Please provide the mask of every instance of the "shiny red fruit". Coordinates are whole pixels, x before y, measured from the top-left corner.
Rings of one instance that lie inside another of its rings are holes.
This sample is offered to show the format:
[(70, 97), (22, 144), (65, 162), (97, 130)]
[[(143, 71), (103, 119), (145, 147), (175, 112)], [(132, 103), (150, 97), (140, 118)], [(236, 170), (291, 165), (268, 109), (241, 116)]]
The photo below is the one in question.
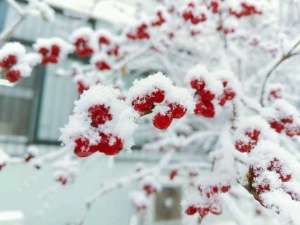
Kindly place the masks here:
[(0, 63), (0, 67), (5, 68), (3, 69), (8, 69), (14, 65), (17, 64), (17, 57), (15, 55), (11, 55), (11, 54), (9, 55), (3, 59)]
[(163, 114), (161, 113), (159, 113), (155, 115), (153, 120), (153, 124), (156, 128), (161, 129), (167, 129), (170, 125), (171, 124), (173, 119), (171, 113), (167, 113)]
[(151, 109), (153, 105), (153, 101), (152, 100), (149, 96), (146, 96), (141, 98), (139, 97), (137, 98), (132, 101), (132, 105), (135, 110), (139, 112), (142, 112), (147, 111)]
[(163, 101), (165, 97), (165, 91), (158, 89), (156, 90), (152, 93), (151, 100), (156, 103), (159, 103), (163, 102)]
[(95, 152), (91, 149), (90, 148), (90, 144), (88, 139), (86, 138), (79, 138), (75, 140), (75, 144), (74, 153), (79, 157), (85, 157), (89, 156)]
[(6, 75), (5, 74), (7, 80), (12, 83), (17, 82), (19, 79), (20, 81), (21, 75), (19, 70), (11, 70), (7, 72)]
[(186, 113), (187, 109), (180, 104), (178, 103), (173, 103), (168, 105), (170, 108), (172, 112), (172, 117), (178, 119), (182, 118)]
[(213, 118), (215, 116), (215, 112), (214, 105), (210, 102), (205, 102), (199, 101), (196, 105), (195, 110), (194, 108), (194, 112), (197, 116), (199, 114), (207, 118)]
[(186, 210), (185, 213), (190, 216), (195, 214), (196, 212), (197, 214), (197, 208), (196, 207), (192, 205), (193, 206), (189, 206)]

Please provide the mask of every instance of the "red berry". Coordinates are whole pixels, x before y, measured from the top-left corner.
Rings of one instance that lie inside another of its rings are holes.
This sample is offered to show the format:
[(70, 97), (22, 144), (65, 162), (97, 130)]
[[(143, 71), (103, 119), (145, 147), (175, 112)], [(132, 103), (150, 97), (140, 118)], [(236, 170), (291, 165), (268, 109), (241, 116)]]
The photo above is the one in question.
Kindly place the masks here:
[(3, 59), (0, 63), (0, 67), (3, 67), (4, 69), (8, 69), (14, 65), (17, 64), (17, 57), (15, 55), (11, 55), (11, 54), (9, 55)]
[(11, 70), (7, 72), (6, 75), (5, 74), (7, 80), (12, 83), (17, 82), (19, 79), (20, 81), (21, 75), (19, 70)]
[(251, 131), (246, 131), (245, 134), (247, 136), (254, 141), (255, 145), (256, 144), (258, 140), (260, 135), (260, 131), (255, 129)]
[(60, 47), (56, 45), (52, 45), (51, 48), (51, 55), (57, 57), (59, 56), (60, 51)]
[(34, 155), (30, 153), (28, 154), (27, 155), (24, 159), (25, 162), (29, 162), (33, 157), (34, 159)]
[(193, 79), (190, 83), (191, 87), (194, 89), (198, 90), (200, 92), (204, 89), (205, 85), (205, 82), (203, 80)]
[(197, 214), (197, 208), (193, 205), (191, 206), (190, 206), (186, 209), (185, 213), (190, 216), (195, 214), (196, 212)]
[(88, 88), (90, 87), (86, 87), (83, 83), (84, 82), (78, 81), (77, 84), (77, 89), (80, 94), (84, 92), (83, 91), (90, 89)]
[(282, 122), (274, 120), (270, 121), (269, 122), (269, 123), (272, 129), (273, 128), (276, 132), (281, 133), (284, 128), (284, 124)]
[(111, 43), (111, 41), (107, 38), (103, 36), (100, 36), (98, 40), (99, 43), (101, 44), (110, 45)]
[(137, 98), (132, 101), (132, 105), (135, 110), (139, 112), (143, 112), (147, 111), (151, 109), (153, 105), (153, 101), (152, 100), (149, 96), (144, 96), (146, 97), (140, 97), (142, 98), (139, 97)]
[(252, 147), (250, 143), (245, 143), (242, 141), (238, 141), (235, 143), (235, 147), (238, 151), (243, 152), (248, 152), (251, 150), (251, 146)]
[(151, 100), (154, 102), (159, 103), (163, 102), (163, 101), (165, 97), (165, 91), (158, 89), (156, 90), (152, 93)]
[(203, 217), (207, 215), (209, 213), (210, 209), (207, 207), (199, 207), (198, 209), (198, 213)]
[(43, 47), (41, 48), (40, 48), (38, 52), (44, 56), (48, 54), (49, 50), (47, 48)]
[(172, 123), (173, 117), (172, 119), (172, 114), (168, 112), (164, 114), (160, 113), (159, 113), (154, 116), (153, 123), (154, 126), (159, 129), (167, 129), (170, 125)]
[(92, 106), (88, 109), (89, 115), (90, 116), (92, 121), (91, 125), (94, 127), (96, 127), (99, 125), (101, 125), (108, 121), (110, 121), (112, 120), (112, 116), (110, 113), (110, 107), (106, 107), (106, 106), (102, 104), (98, 105), (100, 104)]
[(214, 187), (213, 185), (211, 189), (213, 193), (218, 193), (218, 186), (214, 185)]
[(168, 105), (170, 108), (172, 112), (172, 117), (178, 119), (182, 118), (186, 113), (187, 109), (180, 104), (176, 103), (171, 103), (173, 104), (168, 104)]
[(215, 115), (215, 111), (214, 106), (211, 102), (207, 102), (199, 101), (196, 105), (195, 110), (194, 108), (194, 112), (196, 115), (200, 114), (205, 117), (209, 118), (213, 118)]
[(293, 118), (291, 117), (283, 117), (282, 119), (281, 117), (281, 122), (286, 123), (293, 123)]
[(145, 191), (148, 196), (152, 194), (157, 192), (157, 190), (155, 188), (148, 184), (147, 184), (143, 186), (143, 190)]
[(219, 105), (222, 106), (224, 106), (226, 104), (227, 100), (227, 98), (225, 94), (224, 94), (220, 97), (219, 101)]
[(89, 156), (95, 152), (91, 149), (90, 148), (90, 144), (88, 139), (86, 138), (78, 138), (75, 140), (75, 144), (74, 153), (79, 157), (85, 157)]
[(110, 65), (105, 61), (101, 60), (103, 61), (97, 61), (95, 64), (96, 66), (100, 71), (109, 70), (111, 69)]
[(212, 101), (215, 97), (215, 93), (214, 95), (211, 91), (207, 90), (204, 90), (200, 92), (201, 97), (203, 101), (207, 101), (208, 102)]
[(273, 171), (280, 175), (280, 178), (282, 182), (288, 182), (291, 178), (291, 174), (289, 173), (284, 174), (282, 171), (282, 166), (280, 162), (277, 158), (274, 158), (270, 163), (270, 164), (267, 169), (270, 171)]
[(193, 15), (191, 11), (189, 9), (188, 11), (184, 11), (182, 15), (182, 17), (183, 17), (185, 21), (191, 20), (193, 17)]
[(119, 153), (122, 149), (123, 147), (123, 143), (121, 139), (110, 134), (106, 134), (102, 132), (100, 132), (99, 135), (101, 138), (100, 142), (96, 145), (91, 146), (91, 149), (94, 151), (98, 151), (103, 153), (107, 155), (115, 155)]
[(173, 180), (177, 175), (177, 170), (171, 170), (171, 171), (169, 175), (170, 180)]
[(235, 98), (236, 94), (231, 88), (227, 88), (224, 90), (224, 94), (225, 94), (227, 100), (231, 100)]
[(229, 190), (231, 186), (229, 185), (225, 185), (227, 186), (222, 186), (221, 188), (221, 192), (224, 193), (228, 192), (228, 190)]

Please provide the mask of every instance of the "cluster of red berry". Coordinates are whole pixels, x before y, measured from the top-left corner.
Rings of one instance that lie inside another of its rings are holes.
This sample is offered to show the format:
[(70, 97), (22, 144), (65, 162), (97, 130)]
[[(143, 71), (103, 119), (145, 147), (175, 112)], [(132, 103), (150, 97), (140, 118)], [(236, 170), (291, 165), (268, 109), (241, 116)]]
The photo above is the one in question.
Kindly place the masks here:
[(201, 78), (195, 78), (191, 80), (190, 85), (192, 88), (196, 90), (196, 94), (198, 98), (194, 111), (195, 114), (200, 114), (205, 117), (209, 118), (213, 118), (215, 115), (215, 107), (212, 101), (214, 100), (216, 96), (211, 89), (210, 91), (209, 89), (206, 85), (206, 82)]
[(220, 201), (216, 198), (215, 199), (211, 199), (201, 204), (190, 205), (186, 208), (185, 213), (190, 216), (195, 214), (198, 213), (202, 217), (206, 216), (209, 212), (215, 215), (220, 215), (222, 212), (222, 206)]
[(252, 5), (248, 2), (241, 2), (240, 7), (241, 5), (242, 10), (241, 11), (237, 11), (233, 10), (235, 9), (229, 8), (229, 12), (230, 14), (235, 16), (235, 17), (239, 18), (247, 16), (255, 15), (256, 14), (261, 15), (262, 13), (262, 11), (258, 9), (257, 9), (255, 5)]
[[(100, 141), (99, 143), (92, 145), (87, 138), (80, 137), (75, 140), (75, 146), (74, 151), (77, 156), (82, 157), (86, 157), (98, 151), (103, 153), (107, 155), (114, 155), (119, 153), (123, 146), (123, 141), (119, 137), (112, 135), (114, 134), (107, 133), (100, 131), (99, 133)], [(102, 104), (92, 106), (88, 109), (88, 113), (91, 120), (91, 126), (96, 128), (100, 125), (104, 124), (108, 121), (110, 121), (114, 118), (110, 112), (110, 107)]]
[(259, 138), (261, 134), (260, 130), (256, 129), (251, 129), (251, 128), (247, 130), (244, 133), (243, 137), (235, 142), (235, 147), (238, 151), (243, 152), (250, 152), (257, 144), (259, 140)]
[(268, 100), (271, 101), (275, 99), (281, 99), (282, 97), (282, 87), (277, 86), (275, 87), (271, 87), (269, 90), (268, 96)]
[(139, 96), (133, 99), (131, 103), (134, 109), (140, 113), (143, 114), (151, 113), (153, 109), (154, 109), (156, 105), (160, 104), (160, 106), (164, 106), (164, 111), (162, 112), (157, 112), (154, 116), (153, 120), (153, 124), (156, 128), (161, 129), (167, 129), (170, 125), (172, 123), (173, 119), (179, 119), (183, 117), (186, 113), (187, 109), (182, 105), (176, 102), (172, 102), (164, 101), (165, 99), (165, 93), (167, 92), (156, 87), (154, 87), (154, 89), (149, 93), (143, 96)]
[(85, 58), (83, 57), (87, 57), (93, 54), (94, 52), (93, 48), (90, 46), (89, 41), (87, 38), (82, 37), (78, 37), (74, 43), (73, 43), (76, 49), (76, 54), (80, 57)]
[(66, 185), (67, 183), (67, 179), (62, 176), (61, 176), (57, 178), (56, 177), (56, 181), (61, 183), (62, 185)]
[(207, 198), (216, 197), (217, 194), (224, 193), (228, 192), (231, 186), (229, 183), (219, 183), (215, 184), (205, 185), (200, 185), (199, 184), (198, 189), (203, 196), (204, 194)]
[[(278, 176), (282, 184), (283, 190), (285, 190), (285, 183), (290, 181), (292, 177), (292, 173), (291, 172), (278, 158), (275, 157), (271, 160), (270, 160), (263, 166), (259, 164), (257, 165), (251, 165), (249, 169), (248, 178), (252, 187), (255, 191), (257, 195), (256, 197), (255, 195), (256, 200), (263, 206), (265, 206), (261, 199), (260, 200), (260, 195), (266, 192), (268, 192), (272, 190), (272, 184), (270, 180), (266, 177), (265, 178), (263, 174), (266, 170), (267, 171), (274, 173)], [(291, 195), (294, 193), (286, 191), (286, 192)]]
[(298, 117), (296, 121), (293, 116), (293, 115), (290, 114), (282, 110), (278, 107), (274, 107), (276, 108), (272, 110), (275, 110), (274, 113), (269, 116), (268, 117), (268, 122), (273, 129), (277, 132), (280, 133), (283, 131), (285, 131), (286, 135), (290, 137), (296, 136), (300, 136), (300, 126), (298, 122), (297, 121), (299, 119)]
[(201, 22), (205, 22), (207, 19), (206, 15), (204, 13), (200, 13), (200, 15), (197, 15), (196, 12), (195, 7), (195, 3), (191, 2), (189, 3), (188, 3), (187, 7), (183, 10), (182, 17), (185, 21), (189, 21), (193, 24), (196, 25)]
[(163, 15), (162, 11), (159, 10), (156, 12), (157, 18), (151, 22), (151, 24), (153, 27), (157, 26), (161, 26), (162, 24), (166, 22), (166, 21)]
[(111, 68), (111, 67), (106, 60), (102, 59), (103, 60), (99, 59), (101, 60), (97, 60), (95, 63), (96, 68), (101, 71), (110, 70)]
[(18, 60), (17, 56), (12, 54), (8, 54), (5, 58), (4, 56), (3, 58), (0, 62), (0, 66), (1, 68), (4, 72), (5, 76), (8, 81), (13, 83), (18, 81), (21, 77), (21, 74), (19, 70), (15, 69), (13, 69), (13, 66), (17, 65), (18, 61)]
[(55, 64), (58, 63), (58, 59), (60, 54), (60, 47), (56, 44), (52, 44), (52, 45), (48, 47), (49, 46), (40, 46), (38, 50), (39, 53), (41, 54), (42, 58), (41, 64), (43, 65), (47, 65), (47, 64), (51, 63)]
[(214, 0), (213, 0), (209, 3), (208, 8), (209, 9), (215, 14), (219, 13), (219, 2)]
[(126, 35), (128, 39), (135, 40), (141, 40), (148, 39), (150, 38), (150, 34), (147, 31), (148, 25), (145, 23), (143, 23), (138, 26), (137, 26), (133, 32), (128, 32)]
[(223, 24), (221, 24), (217, 26), (216, 30), (222, 32), (226, 35), (230, 33), (234, 33), (235, 32), (235, 28), (227, 26), (227, 27)]
[(228, 87), (228, 81), (224, 80), (222, 83), (223, 87), (223, 92), (219, 99), (219, 104), (220, 106), (224, 106), (225, 105), (227, 101), (233, 100), (236, 96), (236, 94), (234, 90), (230, 87)]

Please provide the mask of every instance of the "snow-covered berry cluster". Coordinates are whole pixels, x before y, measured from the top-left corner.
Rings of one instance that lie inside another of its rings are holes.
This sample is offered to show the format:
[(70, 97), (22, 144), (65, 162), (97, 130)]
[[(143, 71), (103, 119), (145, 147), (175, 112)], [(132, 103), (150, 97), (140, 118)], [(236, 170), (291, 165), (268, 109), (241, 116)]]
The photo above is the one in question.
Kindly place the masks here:
[(150, 203), (150, 199), (148, 198), (144, 192), (140, 191), (134, 191), (130, 193), (130, 199), (134, 207), (135, 207), (137, 211), (141, 211), (145, 210), (149, 207)]
[(289, 136), (291, 137), (296, 136), (300, 136), (300, 117), (299, 113), (296, 108), (284, 100), (279, 99), (281, 100), (276, 100), (272, 105), (271, 107), (265, 108), (263, 114), (266, 119), (274, 130), (279, 133), (284, 132)]
[(256, 14), (260, 15), (263, 13), (262, 9), (262, 5), (258, 2), (253, 1), (249, 0), (244, 0), (242, 1), (237, 1), (237, 3), (229, 8), (229, 13), (237, 18), (254, 15)]
[(192, 96), (190, 94), (186, 89), (177, 87), (172, 84), (171, 80), (159, 72), (144, 79), (138, 81), (136, 80), (133, 85), (129, 90), (128, 99), (127, 97), (128, 103), (132, 105), (134, 109), (142, 115), (149, 114), (153, 115), (153, 124), (156, 128), (161, 129), (167, 129), (170, 125), (174, 119), (180, 119), (186, 114), (187, 110), (192, 108), (193, 106)]
[(149, 196), (158, 192), (161, 190), (161, 185), (154, 176), (146, 176), (141, 180), (140, 185), (142, 189), (147, 196)]
[(216, 113), (216, 108), (219, 106), (224, 106), (226, 102), (235, 98), (236, 93), (234, 85), (238, 82), (235, 81), (234, 77), (230, 72), (226, 71), (219, 72), (215, 74), (208, 72), (206, 68), (198, 64), (197, 66), (188, 71), (186, 79), (189, 84), (190, 84), (191, 88), (196, 90), (195, 96), (196, 102), (197, 100), (194, 112), (197, 115), (201, 115), (207, 118), (213, 118)]
[(235, 132), (234, 141), (235, 139), (235, 147), (238, 151), (243, 152), (249, 152), (256, 147), (257, 144), (262, 140), (271, 140), (274, 138), (273, 133), (268, 124), (265, 120), (258, 116), (252, 116), (254, 117), (249, 117), (240, 122)]
[(93, 64), (97, 70), (102, 71), (104, 71), (111, 70), (111, 66), (108, 58), (107, 55), (99, 54), (95, 55), (94, 54), (91, 60), (91, 64)]
[(207, 20), (207, 8), (204, 6), (200, 6), (194, 2), (192, 1), (190, 1), (183, 9), (182, 13), (182, 17), (185, 21), (189, 22), (194, 25), (196, 25)]
[(40, 54), (42, 58), (41, 64), (44, 65), (50, 64), (50, 63), (54, 64), (58, 63), (60, 59), (65, 58), (67, 55), (73, 51), (73, 47), (69, 44), (60, 38), (52, 38), (50, 39), (37, 39), (37, 40), (33, 47)]
[(92, 55), (98, 48), (97, 44), (97, 40), (93, 30), (89, 28), (86, 27), (75, 30), (72, 34), (71, 33), (70, 40), (73, 44), (75, 48), (76, 53), (78, 56), (83, 58)]
[(66, 146), (72, 146), (75, 154), (79, 157), (86, 157), (96, 152), (101, 152), (107, 155), (114, 155), (119, 153), (121, 149), (130, 149), (133, 144), (132, 135), (135, 128), (135, 124), (133, 121), (131, 109), (127, 107), (124, 101), (117, 99), (120, 94), (116, 89), (109, 87), (104, 87), (99, 85), (92, 87), (87, 91), (82, 94), (80, 99), (75, 103), (74, 114), (69, 118), (69, 122), (62, 130), (61, 139)]
[(54, 165), (54, 177), (56, 181), (62, 183), (60, 184), (65, 185), (69, 183), (73, 183), (75, 179), (78, 174), (79, 170), (79, 162), (68, 157), (66, 157), (61, 160), (56, 162)]
[(259, 143), (250, 153), (248, 180), (249, 184), (255, 191), (256, 195), (253, 196), (264, 206), (264, 204), (261, 198), (261, 195), (267, 192), (271, 192), (280, 189), (287, 189), (286, 184), (293, 181), (293, 169), (295, 162), (291, 155), (287, 154), (285, 150), (277, 144), (273, 142), (264, 140)]
[(32, 71), (32, 66), (34, 66), (39, 59), (35, 57), (31, 57), (34, 55), (26, 54), (26, 52), (25, 47), (19, 43), (15, 42), (11, 42), (13, 43), (8, 43), (4, 45), (0, 51), (0, 76), (2, 76), (6, 78), (9, 82), (14, 83), (18, 81), (23, 77), (29, 77)]
[(197, 213), (202, 217), (206, 216), (209, 213), (211, 213), (215, 215), (220, 215), (222, 212), (222, 205), (219, 199), (217, 198), (202, 198), (197, 196), (192, 200), (183, 202), (184, 207), (185, 211), (185, 214), (189, 216), (195, 215)]
[(267, 97), (268, 101), (272, 102), (273, 101), (278, 100), (276, 99), (281, 99), (283, 94), (284, 88), (281, 84), (277, 83), (275, 84), (269, 85), (266, 92), (267, 92)]

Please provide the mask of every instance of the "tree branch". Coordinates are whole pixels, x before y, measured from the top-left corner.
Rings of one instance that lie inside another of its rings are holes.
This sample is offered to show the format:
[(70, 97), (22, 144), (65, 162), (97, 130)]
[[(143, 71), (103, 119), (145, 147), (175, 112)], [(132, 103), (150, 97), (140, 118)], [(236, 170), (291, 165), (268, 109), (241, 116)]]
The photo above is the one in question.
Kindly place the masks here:
[(270, 78), (275, 69), (285, 61), (293, 56), (297, 55), (298, 53), (299, 52), (293, 53), (293, 51), (299, 46), (300, 42), (300, 38), (299, 40), (295, 42), (295, 43), (288, 52), (281, 57), (271, 68), (267, 73), (263, 81), (260, 98), (260, 103), (263, 107), (264, 105), (264, 97), (266, 89), (266, 84), (267, 86), (268, 81)]

